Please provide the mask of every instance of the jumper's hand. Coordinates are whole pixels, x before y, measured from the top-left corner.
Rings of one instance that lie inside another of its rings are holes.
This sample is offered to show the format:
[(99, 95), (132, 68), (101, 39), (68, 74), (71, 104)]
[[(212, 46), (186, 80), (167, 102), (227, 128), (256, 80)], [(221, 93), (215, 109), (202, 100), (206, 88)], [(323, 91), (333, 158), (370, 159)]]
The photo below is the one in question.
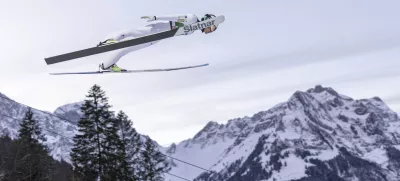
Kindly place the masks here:
[(157, 19), (156, 18), (155, 16), (142, 16), (141, 19), (148, 19), (147, 22), (153, 21)]
[(187, 19), (185, 18), (180, 18), (176, 21), (178, 22), (182, 22), (180, 23), (187, 22)]

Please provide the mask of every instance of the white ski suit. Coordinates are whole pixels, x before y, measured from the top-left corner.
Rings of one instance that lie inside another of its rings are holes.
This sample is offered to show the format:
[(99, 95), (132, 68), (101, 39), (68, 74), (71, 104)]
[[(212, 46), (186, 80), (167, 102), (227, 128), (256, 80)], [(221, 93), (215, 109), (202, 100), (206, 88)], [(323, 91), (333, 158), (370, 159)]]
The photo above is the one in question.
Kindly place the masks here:
[[(176, 15), (158, 16), (154, 16), (147, 22), (154, 21), (162, 21), (160, 22), (153, 23), (140, 28), (123, 30), (112, 34), (106, 37), (105, 40), (112, 39), (118, 41), (122, 41), (132, 39), (139, 37), (164, 31), (170, 30), (174, 27), (176, 22), (181, 18), (185, 18), (187, 20), (180, 23), (185, 24), (190, 24), (195, 23), (199, 21), (197, 16), (193, 14), (184, 14), (182, 15)], [(107, 59), (100, 65), (102, 69), (107, 69), (118, 62), (123, 56), (131, 52), (147, 47), (156, 43), (161, 40), (157, 40), (159, 41), (155, 41), (118, 50), (112, 51)], [(194, 33), (191, 32), (187, 34)]]

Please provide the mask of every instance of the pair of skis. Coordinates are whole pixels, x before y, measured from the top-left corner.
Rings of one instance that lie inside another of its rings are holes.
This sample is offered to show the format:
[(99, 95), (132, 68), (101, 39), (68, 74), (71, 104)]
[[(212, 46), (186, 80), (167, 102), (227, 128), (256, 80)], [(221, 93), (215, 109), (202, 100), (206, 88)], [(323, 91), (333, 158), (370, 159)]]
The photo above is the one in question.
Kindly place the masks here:
[[(222, 15), (214, 18), (184, 26), (182, 27), (166, 31), (137, 38), (112, 44), (96, 47), (94, 47), (77, 51), (56, 56), (45, 58), (45, 60), (48, 65), (62, 62), (70, 60), (84, 57), (102, 53), (124, 48), (138, 45), (151, 42), (169, 38), (177, 36), (185, 35), (191, 32), (223, 23), (226, 18)], [(58, 73), (51, 73), (52, 75), (75, 74), (92, 74), (115, 73), (124, 73), (147, 72), (166, 71), (186, 69), (206, 66), (209, 64), (205, 64), (201, 65), (192, 66), (175, 68), (161, 69), (137, 70), (129, 70), (121, 72), (104, 71), (82, 72)]]
[(188, 69), (202, 67), (210, 65), (208, 64), (203, 64), (201, 65), (190, 66), (184, 67), (173, 68), (159, 69), (154, 69), (136, 70), (129, 70), (118, 72), (114, 72), (110, 70), (99, 71), (85, 72), (77, 72), (59, 73), (49, 73), (52, 75), (60, 75), (77, 74), (100, 74), (117, 73), (135, 73), (152, 72), (170, 71)]

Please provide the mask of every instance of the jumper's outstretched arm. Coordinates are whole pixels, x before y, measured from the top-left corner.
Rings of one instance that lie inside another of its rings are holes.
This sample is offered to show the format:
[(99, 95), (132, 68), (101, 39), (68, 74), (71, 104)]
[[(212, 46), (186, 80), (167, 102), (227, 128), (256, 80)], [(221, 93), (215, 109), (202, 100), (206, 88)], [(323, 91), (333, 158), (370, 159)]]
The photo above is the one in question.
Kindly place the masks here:
[(187, 15), (183, 14), (179, 15), (169, 15), (153, 16), (144, 16), (140, 18), (144, 19), (148, 19), (147, 22), (159, 20), (168, 21), (172, 21), (176, 22), (185, 21), (183, 20), (187, 19)]

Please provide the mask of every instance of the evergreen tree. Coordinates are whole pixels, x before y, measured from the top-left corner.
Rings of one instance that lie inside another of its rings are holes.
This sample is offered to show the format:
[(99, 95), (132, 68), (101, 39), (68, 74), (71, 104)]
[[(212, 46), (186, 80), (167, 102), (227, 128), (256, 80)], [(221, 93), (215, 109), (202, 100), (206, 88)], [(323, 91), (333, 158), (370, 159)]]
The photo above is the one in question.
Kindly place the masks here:
[(119, 129), (119, 133), (121, 141), (122, 141), (121, 150), (119, 154), (121, 158), (125, 158), (121, 162), (124, 174), (128, 176), (127, 178), (124, 178), (124, 180), (139, 180), (140, 178), (138, 177), (139, 173), (140, 155), (139, 156), (140, 149), (142, 145), (141, 143), (140, 136), (132, 126), (132, 122), (124, 112), (120, 111), (117, 116), (117, 120)]
[(83, 114), (82, 118), (78, 121), (78, 127), (79, 133), (73, 138), (74, 144), (71, 154), (71, 160), (76, 170), (86, 176), (85, 180), (95, 180), (99, 178), (102, 180), (116, 180), (119, 170), (118, 156), (117, 154), (120, 143), (117, 132), (116, 121), (113, 117), (113, 112), (109, 110), (111, 107), (108, 103), (108, 99), (105, 95), (105, 92), (97, 85), (93, 85), (86, 96), (87, 98), (81, 108)]
[(157, 145), (149, 138), (147, 138), (145, 143), (144, 146), (145, 150), (141, 151), (141, 158), (142, 156), (141, 165), (141, 173), (140, 171), (141, 180), (152, 181), (163, 181), (163, 175), (165, 172), (169, 172), (171, 168), (166, 160), (166, 156), (161, 153), (157, 148)]
[(108, 165), (106, 173), (109, 175), (108, 179), (111, 180), (122, 180), (124, 181), (131, 176), (131, 175), (126, 171), (129, 170), (127, 161), (125, 156), (123, 153), (123, 145), (121, 140), (118, 134), (118, 124), (117, 119), (109, 119), (105, 121), (105, 127), (104, 132), (106, 140), (105, 145), (105, 150), (104, 154), (107, 159), (109, 164)]
[(13, 149), (13, 168), (9, 177), (13, 180), (33, 180), (42, 181), (51, 180), (51, 175), (53, 163), (52, 159), (49, 154), (49, 150), (43, 143), (47, 140), (44, 136), (37, 120), (33, 118), (33, 114), (30, 108), (29, 108), (26, 113), (24, 118), (20, 124), (19, 137), (16, 144)]
[[(22, 164), (26, 164), (23, 159), (24, 156), (21, 157), (21, 142), (18, 140), (12, 140), (10, 137), (6, 136), (4, 137), (0, 137), (0, 171), (1, 169), (0, 180), (3, 181), (18, 181), (29, 180), (32, 178), (26, 177), (22, 174), (21, 175), (15, 174), (12, 173), (23, 173), (23, 170), (20, 170)], [(62, 160), (60, 162), (55, 160), (49, 156), (49, 162), (53, 163), (53, 168), (51, 172), (51, 181), (84, 181), (79, 179), (79, 175), (75, 175), (72, 179), (73, 174), (72, 171), (72, 165)], [(19, 157), (16, 157), (16, 154), (18, 151), (19, 148)], [(47, 178), (43, 180), (48, 180)], [(32, 180), (37, 181), (33, 179), (33, 177)]]
[(60, 161), (54, 160), (55, 166), (55, 168), (52, 174), (52, 181), (81, 181), (80, 176), (78, 175), (74, 175), (73, 171), (73, 167), (67, 162), (63, 160)]
[(0, 138), (0, 169), (2, 173), (0, 175), (1, 175), (1, 179), (0, 180), (16, 180), (12, 177), (13, 175), (14, 168), (15, 158), (14, 160), (15, 154), (15, 142), (17, 141), (12, 140), (7, 136)]
[[(28, 143), (33, 146), (37, 146), (41, 145), (40, 142), (42, 142), (42, 143), (46, 141), (46, 139), (42, 133), (42, 131), (37, 120), (35, 119), (33, 119), (33, 114), (30, 107), (27, 111), (25, 115), (25, 116), (20, 125), (19, 134), (19, 138), (20, 140), (25, 142)], [(46, 147), (42, 145), (41, 147), (45, 148)]]

